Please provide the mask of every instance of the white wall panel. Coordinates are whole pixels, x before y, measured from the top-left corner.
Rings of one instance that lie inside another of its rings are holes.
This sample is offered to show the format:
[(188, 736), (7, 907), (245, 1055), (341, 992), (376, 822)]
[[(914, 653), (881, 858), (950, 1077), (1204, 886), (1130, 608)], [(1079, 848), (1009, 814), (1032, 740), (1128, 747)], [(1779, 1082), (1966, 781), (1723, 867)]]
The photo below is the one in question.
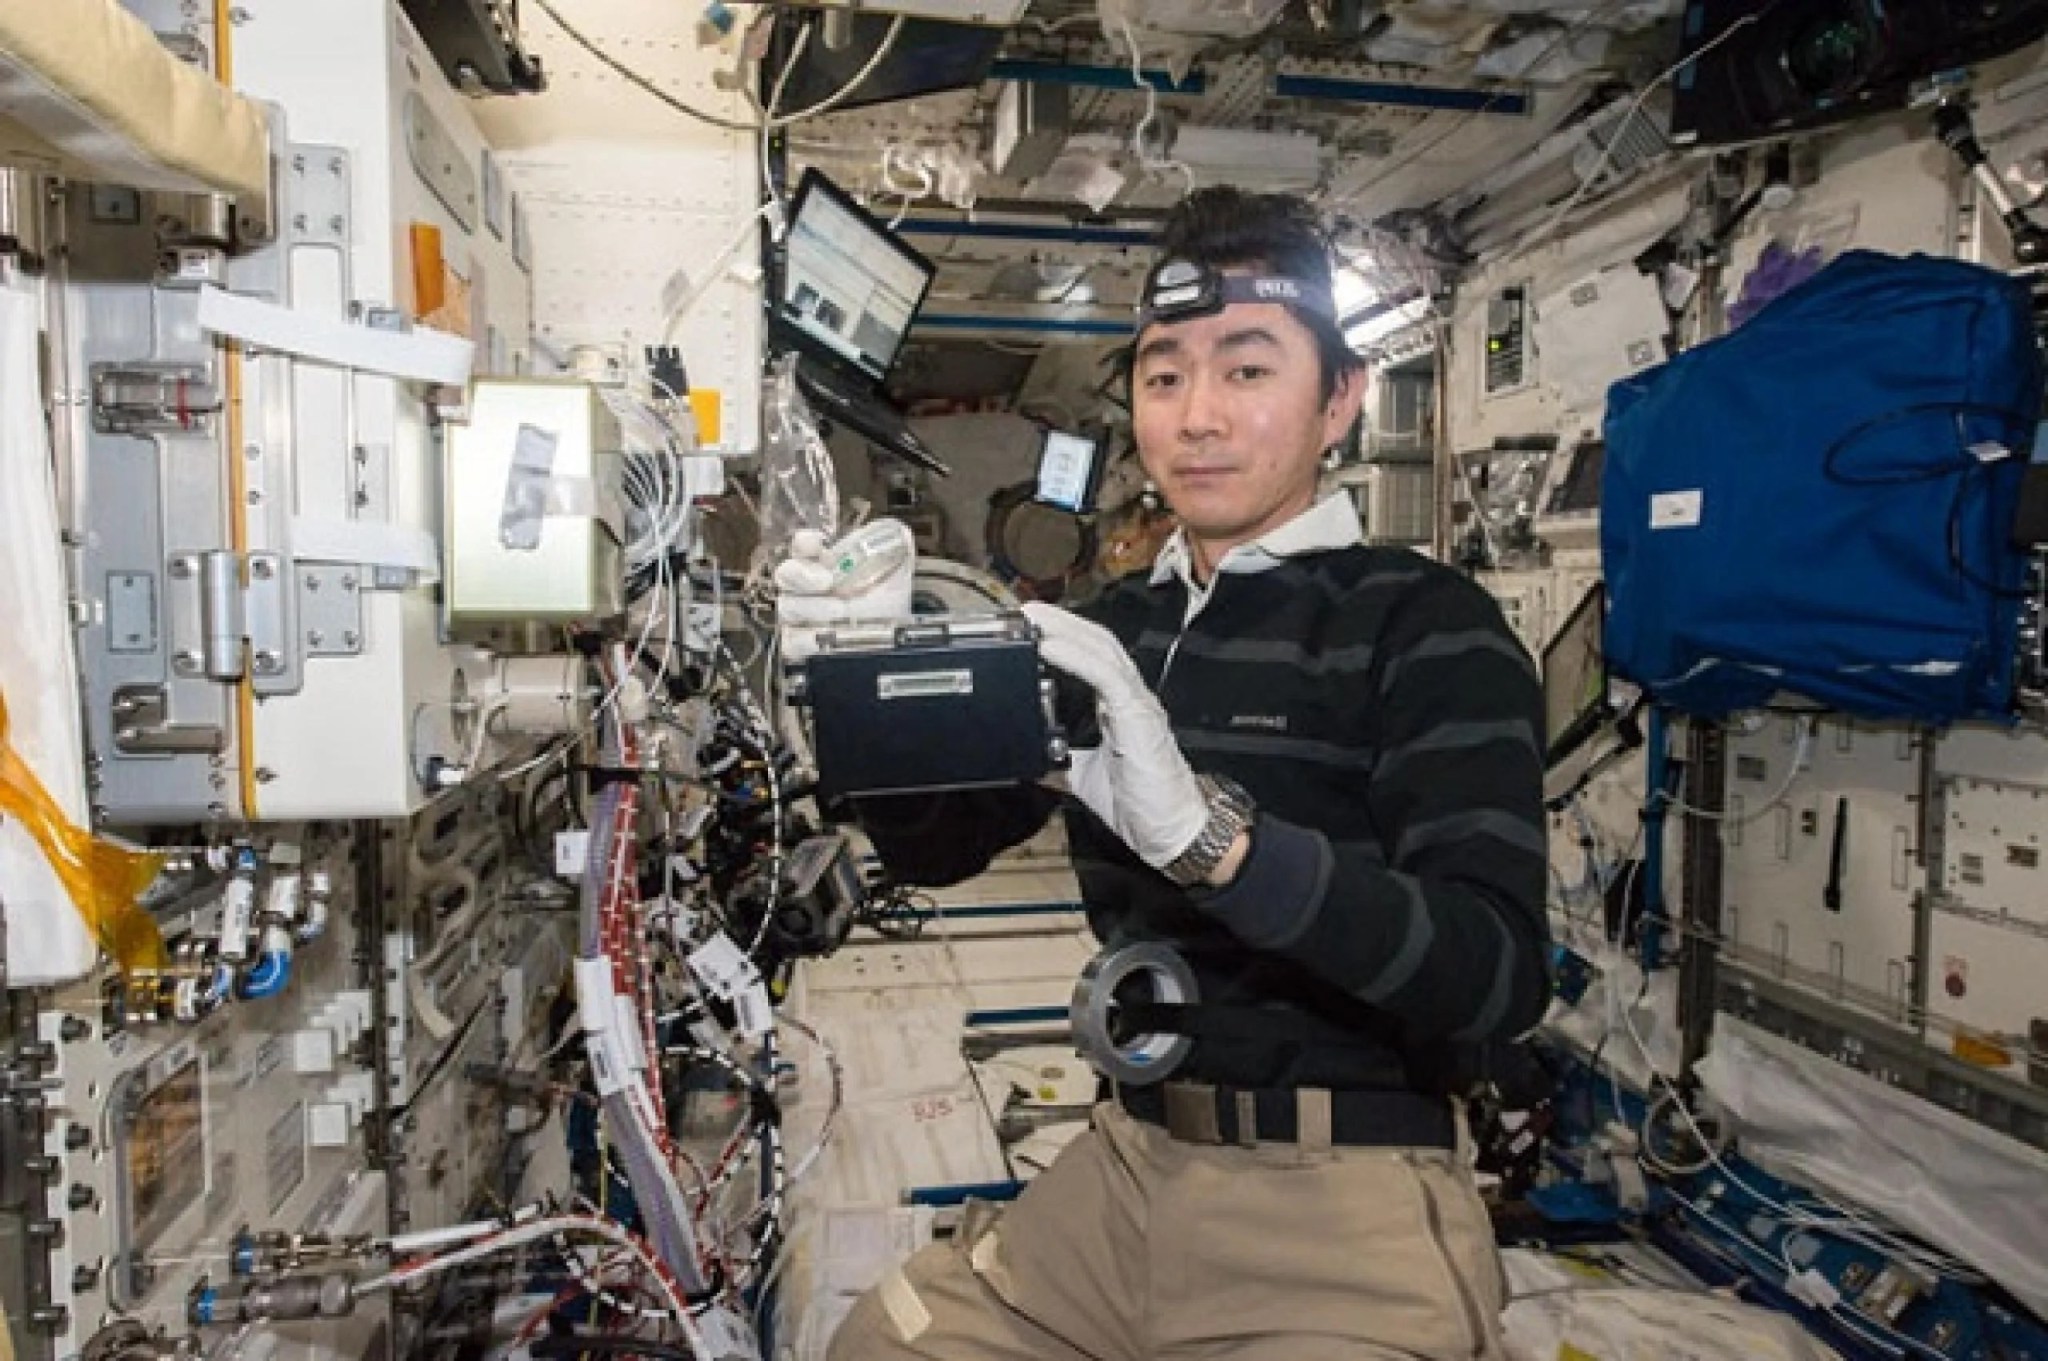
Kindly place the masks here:
[[(1924, 877), (1916, 859), (1918, 761), (1910, 730), (1828, 720), (1813, 740), (1810, 768), (1794, 780), (1781, 803), (1765, 812), (1761, 806), (1785, 785), (1796, 750), (1795, 720), (1778, 716), (1754, 734), (1732, 737), (1725, 844), (1723, 928), (1737, 957), (1831, 998), (1901, 1023), (1906, 1020), (1914, 936), (1914, 899)], [(1838, 819), (1843, 822), (1844, 844), (1839, 910), (1826, 903)]]
[[(533, 247), (535, 328), (557, 350), (585, 344), (613, 347), (624, 357), (665, 339), (670, 302), (717, 274), (667, 340), (679, 346), (693, 385), (722, 393), (721, 447), (749, 451), (757, 445), (763, 323), (759, 283), (733, 276), (721, 259), (747, 270), (760, 262), (758, 235), (747, 228), (761, 200), (758, 144), (753, 135), (694, 121), (618, 76), (572, 42), (546, 15), (534, 10), (524, 27), (528, 43), (549, 74), (550, 89), (537, 96), (492, 100), (478, 107), (478, 119), (503, 152), (507, 179), (525, 203)], [(701, 7), (656, 0), (560, 0), (561, 13), (608, 54), (682, 103), (724, 120), (750, 125), (755, 117), (740, 94), (716, 88), (714, 74), (734, 61), (722, 46), (700, 47), (694, 34)]]

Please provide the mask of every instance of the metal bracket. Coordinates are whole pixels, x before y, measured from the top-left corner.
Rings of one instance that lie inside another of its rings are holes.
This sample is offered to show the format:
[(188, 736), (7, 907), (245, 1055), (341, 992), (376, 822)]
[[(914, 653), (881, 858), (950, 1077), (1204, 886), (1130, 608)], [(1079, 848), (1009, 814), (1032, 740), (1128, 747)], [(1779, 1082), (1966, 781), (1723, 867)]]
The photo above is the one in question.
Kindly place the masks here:
[(200, 580), (201, 554), (195, 551), (173, 552), (169, 560), (163, 613), (172, 653), (172, 669), (178, 677), (196, 679), (206, 675), (204, 644), (204, 613)]
[(457, 141), (438, 120), (417, 90), (408, 91), (402, 112), (409, 157), (417, 174), (466, 231), (476, 231), (478, 212), (478, 177)]
[(177, 724), (169, 721), (168, 698), (162, 686), (139, 685), (116, 688), (113, 699), (115, 748), (125, 754), (217, 754), (227, 750), (227, 733), (217, 725)]
[(208, 365), (139, 363), (95, 365), (91, 371), (94, 427), (102, 433), (136, 435), (203, 433), (210, 427), (210, 418), (221, 410), (222, 400)]
[(253, 686), (259, 694), (291, 693), (299, 689), (296, 605), (290, 562), (278, 553), (253, 553), (249, 555), (245, 613)]
[(334, 656), (359, 655), (362, 650), (362, 584), (360, 567), (334, 565), (302, 565), (299, 571), (299, 609), (300, 633), (307, 656)]
[(147, 655), (157, 650), (159, 640), (156, 579), (155, 574), (146, 572), (111, 572), (107, 578), (105, 619), (109, 653)]
[(389, 445), (379, 444), (358, 444), (353, 447), (348, 469), (351, 501), (356, 519), (380, 519), (388, 517), (390, 505), (390, 450)]
[(291, 148), (285, 180), (285, 215), (290, 224), (294, 244), (329, 245), (345, 250), (349, 243), (351, 216), (350, 160), (347, 152), (339, 147), (298, 144)]

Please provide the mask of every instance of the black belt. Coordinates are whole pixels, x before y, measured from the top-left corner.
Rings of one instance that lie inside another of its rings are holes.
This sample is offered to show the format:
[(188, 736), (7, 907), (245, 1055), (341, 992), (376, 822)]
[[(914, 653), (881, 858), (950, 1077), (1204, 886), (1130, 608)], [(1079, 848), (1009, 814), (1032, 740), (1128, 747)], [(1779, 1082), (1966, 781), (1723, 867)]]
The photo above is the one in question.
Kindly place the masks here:
[(1319, 1125), (1326, 1102), (1329, 1143), (1340, 1146), (1454, 1149), (1457, 1145), (1456, 1118), (1450, 1100), (1397, 1091), (1326, 1091), (1297, 1089), (1245, 1089), (1182, 1081), (1170, 1081), (1154, 1086), (1119, 1088), (1115, 1099), (1134, 1118), (1166, 1129), (1173, 1137), (1187, 1142), (1216, 1144), (1301, 1143), (1304, 1117)]

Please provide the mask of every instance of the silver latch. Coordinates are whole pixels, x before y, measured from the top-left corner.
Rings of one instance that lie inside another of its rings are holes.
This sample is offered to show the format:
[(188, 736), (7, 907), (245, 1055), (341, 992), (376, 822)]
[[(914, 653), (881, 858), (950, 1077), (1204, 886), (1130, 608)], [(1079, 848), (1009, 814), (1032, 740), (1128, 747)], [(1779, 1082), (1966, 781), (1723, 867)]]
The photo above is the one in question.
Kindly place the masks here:
[(95, 428), (103, 433), (125, 434), (198, 433), (206, 431), (223, 402), (207, 366), (166, 364), (102, 365), (92, 368), (93, 416)]
[(121, 752), (132, 754), (200, 753), (209, 755), (227, 750), (226, 731), (214, 724), (179, 724), (169, 721), (167, 696), (161, 686), (141, 685), (117, 688), (113, 695), (114, 743)]

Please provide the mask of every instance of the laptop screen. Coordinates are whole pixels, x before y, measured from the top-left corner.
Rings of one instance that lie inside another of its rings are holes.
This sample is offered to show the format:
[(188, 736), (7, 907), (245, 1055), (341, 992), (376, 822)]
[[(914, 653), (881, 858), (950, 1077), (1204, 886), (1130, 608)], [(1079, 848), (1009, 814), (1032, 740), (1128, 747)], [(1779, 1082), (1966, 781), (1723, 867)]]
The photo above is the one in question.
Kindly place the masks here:
[(936, 268), (814, 169), (807, 171), (798, 189), (785, 242), (783, 275), (776, 318), (809, 342), (879, 383), (889, 372), (935, 274)]
[(1612, 715), (1604, 654), (1605, 586), (1597, 584), (1589, 589), (1543, 652), (1541, 668), (1545, 710), (1547, 761), (1554, 766), (1595, 734)]

